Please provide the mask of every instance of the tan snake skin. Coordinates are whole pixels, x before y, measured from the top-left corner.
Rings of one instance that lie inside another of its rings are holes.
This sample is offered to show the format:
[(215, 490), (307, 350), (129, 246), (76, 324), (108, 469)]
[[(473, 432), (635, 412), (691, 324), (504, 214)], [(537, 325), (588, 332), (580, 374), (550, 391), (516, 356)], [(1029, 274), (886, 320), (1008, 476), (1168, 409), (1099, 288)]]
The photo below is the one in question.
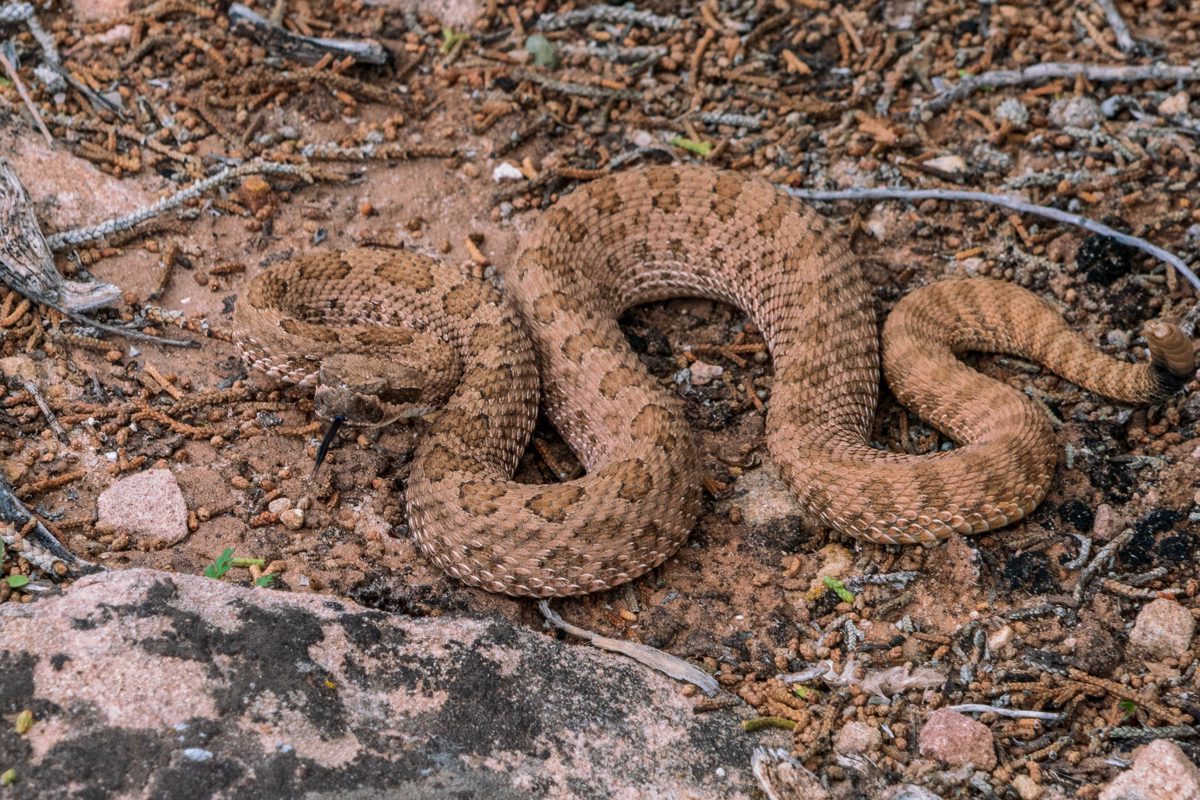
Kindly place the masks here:
[[(1059, 452), (1046, 413), (1020, 392), (964, 366), (954, 355), (967, 350), (1003, 351), (1034, 359), (1086, 388), (1129, 403), (1159, 400), (1182, 386), (1195, 369), (1192, 344), (1176, 326), (1160, 321), (1146, 328), (1152, 360), (1136, 366), (1105, 356), (1072, 331), (1048, 304), (1019, 286), (983, 279), (945, 281), (913, 292), (897, 305), (884, 326), (884, 369), (897, 398), (961, 445), (952, 451), (916, 456), (879, 451), (868, 444), (878, 387), (879, 350), (872, 292), (839, 233), (813, 211), (758, 179), (701, 167), (651, 167), (595, 180), (563, 199), (541, 216), (507, 275), (506, 292), (519, 317), (494, 287), (417, 254), (386, 250), (319, 253), (270, 268), (255, 278), (238, 310), (238, 337), (248, 363), (283, 380), (315, 386), (319, 415), (376, 425), (436, 408), (414, 456), (406, 496), (411, 529), (421, 549), (445, 571), (471, 585), (514, 595), (571, 595), (610, 589), (660, 564), (684, 542), (699, 513), (702, 464), (675, 397), (644, 371), (616, 325), (624, 308), (649, 301), (691, 294), (728, 302), (746, 310), (767, 341), (776, 372), (766, 427), (769, 451), (808, 515), (842, 532), (877, 543), (923, 542), (1005, 526), (1031, 512), (1047, 493)], [(561, 484), (523, 485), (510, 479), (533, 429), (539, 396), (541, 403), (587, 469), (585, 477)]]

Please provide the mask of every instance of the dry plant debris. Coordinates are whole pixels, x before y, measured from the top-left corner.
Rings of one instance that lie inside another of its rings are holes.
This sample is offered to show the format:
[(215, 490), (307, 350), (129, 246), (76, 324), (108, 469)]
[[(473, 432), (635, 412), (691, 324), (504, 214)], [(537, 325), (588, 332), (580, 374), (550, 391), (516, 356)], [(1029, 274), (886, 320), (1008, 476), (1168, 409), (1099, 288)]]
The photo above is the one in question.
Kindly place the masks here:
[[(1090, 219), (1178, 255), (1193, 252), (1200, 233), (1197, 91), (1200, 21), (1183, 2), (998, 3), (717, 0), (645, 8), (487, 0), (466, 27), (353, 0), (300, 0), (246, 9), (283, 34), (248, 39), (216, 3), (161, 0), (105, 21), (77, 22), (69, 12), (37, 15), (71, 80), (58, 85), (34, 71), (46, 50), (22, 4), (0, 5), (0, 36), (13, 45), (17, 78), (0, 80), (0, 135), (37, 138), (33, 112), (56, 143), (111, 177), (149, 184), (171, 201), (136, 219), (55, 237), (58, 270), (70, 281), (133, 253), (154, 255), (156, 304), (127, 291), (108, 315), (150, 334), (178, 326), (205, 340), (206, 360), (95, 335), (12, 289), (0, 290), (0, 474), (25, 512), (0, 510), (5, 550), (0, 600), (26, 602), (71, 573), (66, 559), (34, 555), (32, 531), (42, 524), (78, 558), (114, 566), (145, 563), (200, 572), (228, 547), (253, 555), (280, 590), (331, 590), (380, 608), (426, 614), (466, 608), (535, 619), (530, 609), (454, 586), (416, 560), (389, 555), (381, 537), (405, 537), (401, 507), (407, 434), (357, 435), (313, 485), (303, 480), (319, 434), (304, 396), (250, 383), (232, 359), (222, 315), (164, 310), (187, 292), (234, 294), (246, 275), (297, 244), (316, 247), (339, 234), (329, 198), (350, 198), (354, 221), (377, 218), (360, 187), (393, 174), (377, 162), (423, 159), (472, 186), (474, 209), (490, 215), (489, 237), (445, 234), (429, 208), (357, 236), (359, 242), (429, 245), (489, 276), (500, 264), (492, 239), (581, 183), (638, 161), (697, 160), (810, 190), (987, 190)], [(941, 791), (998, 795), (1013, 783), (1090, 799), (1137, 743), (1167, 736), (1197, 759), (1198, 645), (1148, 659), (1130, 645), (1129, 628), (1154, 598), (1168, 598), (1200, 616), (1195, 556), (1200, 525), (1200, 386), (1153, 409), (1120, 410), (1011, 359), (980, 358), (977, 366), (1031, 393), (1057, 421), (1067, 451), (1058, 487), (1026, 524), (931, 550), (847, 547), (774, 507), (758, 435), (773, 383), (764, 343), (737, 313), (708, 303), (680, 301), (627, 314), (628, 339), (650, 370), (682, 396), (709, 459), (709, 513), (686, 550), (652, 577), (615, 593), (558, 607), (572, 623), (684, 656), (761, 712), (761, 726), (791, 728), (794, 756), (828, 782), (866, 793), (905, 780)], [(996, 207), (956, 204), (931, 195), (905, 202), (835, 207), (866, 264), (884, 311), (910, 286), (954, 275), (994, 275), (1038, 291), (1110, 352), (1136, 350), (1139, 323), (1158, 314), (1198, 321), (1196, 291), (1173, 269), (1100, 236)], [(188, 509), (192, 538), (174, 554), (139, 548), (124, 531), (96, 528), (94, 495), (115, 477), (155, 465), (199, 475)], [(918, 747), (922, 719), (949, 705), (989, 726), (999, 759), (990, 772), (964, 773), (929, 760)], [(885, 401), (875, 431), (881, 445), (926, 453), (948, 445), (937, 432)], [(570, 474), (576, 465), (550, 430), (521, 467), (530, 481)], [(286, 45), (323, 39), (377, 43), (392, 56), (385, 64), (361, 64), (355, 47), (290, 54)], [(850, 722), (878, 731), (861, 760), (838, 751)], [(213, 257), (185, 237), (211, 220), (227, 221)]]

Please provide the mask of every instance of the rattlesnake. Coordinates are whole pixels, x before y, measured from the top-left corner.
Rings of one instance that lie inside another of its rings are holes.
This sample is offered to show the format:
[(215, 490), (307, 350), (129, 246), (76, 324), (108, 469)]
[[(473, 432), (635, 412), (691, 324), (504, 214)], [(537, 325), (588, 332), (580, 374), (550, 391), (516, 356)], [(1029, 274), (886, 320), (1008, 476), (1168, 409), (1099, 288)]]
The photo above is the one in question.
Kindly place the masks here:
[[(428, 430), (414, 452), (407, 487), (407, 511), (415, 542), (441, 568), (470, 585), (514, 595), (569, 595), (604, 590), (634, 578), (665, 561), (687, 538), (701, 507), (702, 464), (676, 399), (642, 368), (616, 324), (624, 308), (685, 294), (716, 299), (742, 308), (763, 333), (775, 367), (766, 430), (768, 450), (808, 516), (842, 532), (879, 544), (924, 542), (1001, 527), (1033, 511), (1051, 483), (1058, 450), (1046, 413), (1020, 392), (964, 366), (955, 355), (968, 350), (1001, 351), (1034, 359), (1081, 386), (1127, 403), (1165, 398), (1185, 383), (1195, 369), (1192, 344), (1176, 325), (1156, 321), (1145, 329), (1152, 360), (1137, 366), (1103, 355), (1070, 329), (1046, 301), (1015, 285), (988, 279), (945, 280), (910, 293), (891, 312), (883, 331), (883, 367), (895, 396), (959, 444), (955, 450), (917, 456), (880, 451), (868, 443), (879, 385), (879, 348), (872, 292), (840, 233), (806, 206), (757, 178), (698, 167), (658, 166), (601, 177), (562, 199), (540, 217), (506, 276), (505, 298), (494, 286), (415, 253), (378, 249), (313, 254), (269, 268), (254, 279), (237, 310), (238, 336), (246, 362), (282, 380), (315, 387), (319, 415), (375, 425), (428, 412)], [(534, 427), (540, 387), (542, 407), (587, 469), (584, 477), (557, 485), (520, 484), (510, 479)]]

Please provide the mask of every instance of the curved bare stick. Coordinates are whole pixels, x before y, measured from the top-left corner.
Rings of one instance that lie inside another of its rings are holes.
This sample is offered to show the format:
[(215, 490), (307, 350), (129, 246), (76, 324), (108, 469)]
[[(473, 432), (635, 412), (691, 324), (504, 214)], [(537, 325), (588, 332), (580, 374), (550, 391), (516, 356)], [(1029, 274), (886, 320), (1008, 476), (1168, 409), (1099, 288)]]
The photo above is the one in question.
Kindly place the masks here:
[(916, 200), (933, 199), (938, 200), (982, 202), (1000, 206), (1021, 213), (1029, 214), (1076, 226), (1117, 241), (1151, 255), (1168, 264), (1181, 275), (1200, 293), (1200, 277), (1176, 255), (1141, 238), (1123, 233), (1086, 217), (1031, 203), (1016, 198), (991, 193), (962, 190), (889, 188), (860, 188), (844, 190), (812, 190), (780, 187), (790, 195), (808, 201), (861, 200), (895, 199)]

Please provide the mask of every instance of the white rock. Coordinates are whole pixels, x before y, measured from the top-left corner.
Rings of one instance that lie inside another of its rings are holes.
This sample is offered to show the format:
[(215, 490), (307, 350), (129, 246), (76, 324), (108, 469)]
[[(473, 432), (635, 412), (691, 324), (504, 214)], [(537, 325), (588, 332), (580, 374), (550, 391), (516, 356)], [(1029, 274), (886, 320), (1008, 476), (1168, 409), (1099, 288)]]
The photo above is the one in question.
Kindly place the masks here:
[(292, 507), (292, 502), (290, 498), (286, 497), (278, 497), (270, 502), (268, 505), (268, 511), (277, 515)]
[(988, 637), (988, 646), (991, 651), (995, 652), (1000, 651), (1006, 648), (1010, 645), (1014, 635), (1014, 629), (1008, 625), (1004, 625), (999, 629)]
[(507, 162), (502, 162), (495, 167), (493, 171), (493, 180), (498, 183), (504, 181), (511, 181), (524, 180), (525, 176), (517, 167)]
[(297, 530), (303, 527), (305, 518), (304, 512), (296, 508), (289, 508), (280, 513), (279, 520), (285, 527), (291, 530)]
[(965, 161), (961, 156), (955, 155), (947, 155), (928, 160), (924, 162), (924, 166), (947, 174), (958, 175), (964, 174), (968, 168)]

